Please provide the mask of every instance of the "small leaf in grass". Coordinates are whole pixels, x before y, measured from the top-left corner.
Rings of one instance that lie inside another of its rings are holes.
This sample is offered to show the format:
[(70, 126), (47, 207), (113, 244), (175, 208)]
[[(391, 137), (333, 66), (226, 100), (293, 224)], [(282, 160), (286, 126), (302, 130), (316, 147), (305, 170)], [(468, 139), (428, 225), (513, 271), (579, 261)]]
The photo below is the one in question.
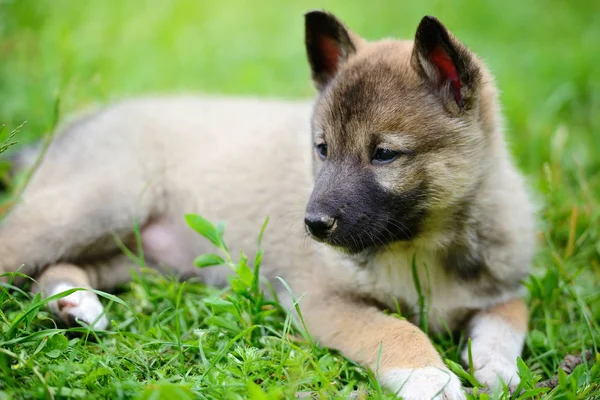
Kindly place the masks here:
[(62, 351), (58, 349), (55, 349), (50, 351), (44, 354), (46, 355), (46, 356), (53, 359), (58, 358), (62, 353)]
[(210, 326), (216, 326), (227, 329), (234, 332), (239, 332), (240, 328), (236, 322), (232, 320), (219, 316), (212, 316), (204, 319), (204, 323)]
[(215, 226), (215, 227), (222, 241), (223, 240), (225, 229), (225, 222), (223, 221), (219, 221)]
[(445, 362), (448, 368), (453, 372), (460, 378), (469, 382), (473, 387), (479, 387), (483, 386), (459, 364), (449, 359), (445, 359)]
[(558, 380), (559, 386), (563, 388), (563, 389), (567, 389), (568, 387), (568, 380), (566, 372), (562, 369), (562, 368), (558, 370)]
[(249, 382), (247, 388), (249, 399), (254, 400), (268, 400), (268, 397), (258, 385), (252, 382)]
[(244, 284), (245, 285), (249, 287), (252, 286), (252, 282), (254, 279), (254, 275), (251, 270), (248, 266), (244, 264), (245, 265), (238, 265), (237, 271), (236, 271), (240, 278)]
[(194, 262), (194, 265), (199, 268), (203, 268), (213, 266), (221, 265), (225, 264), (225, 261), (220, 256), (213, 254), (204, 254), (204, 255), (197, 257)]
[(240, 261), (236, 269), (237, 274), (241, 280), (247, 287), (251, 287), (254, 279), (254, 275), (252, 271), (247, 264), (247, 258), (242, 252), (240, 256)]
[(544, 351), (547, 347), (547, 342), (546, 335), (542, 332), (535, 329), (531, 331), (529, 335), (529, 339), (531, 343), (531, 345), (537, 349), (544, 349)]
[(256, 271), (260, 266), (262, 262), (262, 259), (264, 251), (262, 249), (258, 249), (256, 253), (254, 263), (254, 267)]
[(221, 298), (217, 296), (212, 296), (210, 297), (206, 297), (203, 301), (206, 306), (211, 307), (212, 307), (217, 310), (226, 310), (234, 308), (233, 303), (229, 301)]
[(103, 367), (99, 367), (91, 372), (90, 374), (83, 379), (83, 382), (87, 384), (91, 384), (95, 383), (98, 379), (104, 376), (111, 376), (115, 374), (112, 371), (108, 369)]
[(533, 382), (533, 377), (529, 369), (525, 363), (522, 359), (522, 358), (518, 357), (517, 360), (518, 373), (522, 381), (527, 382)]
[(231, 279), (230, 277), (230, 285), (234, 293), (239, 294), (243, 294), (247, 292), (247, 287), (240, 278), (236, 277), (232, 277)]
[(488, 394), (484, 393), (480, 393), (479, 396), (479, 400), (489, 400), (490, 398), (490, 396)]
[[(587, 371), (589, 367), (586, 363), (581, 363), (583, 364), (578, 365), (571, 373), (568, 377), (574, 381), (579, 381), (578, 385), (581, 386), (585, 384), (586, 374)], [(593, 368), (597, 368), (599, 364), (595, 364)], [(591, 375), (591, 370), (590, 373)]]
[(56, 334), (51, 337), (48, 341), (47, 347), (52, 350), (57, 350), (62, 351), (67, 349), (69, 344), (68, 340), (64, 335), (60, 334)]
[(188, 385), (168, 382), (161, 381), (159, 382), (152, 383), (146, 386), (143, 393), (137, 399), (150, 400), (167, 400), (174, 399), (183, 400), (194, 399), (194, 395), (189, 386)]
[(185, 220), (188, 225), (197, 232), (206, 238), (219, 248), (222, 247), (222, 242), (218, 231), (216, 227), (210, 222), (204, 218), (199, 215), (195, 214), (185, 214)]

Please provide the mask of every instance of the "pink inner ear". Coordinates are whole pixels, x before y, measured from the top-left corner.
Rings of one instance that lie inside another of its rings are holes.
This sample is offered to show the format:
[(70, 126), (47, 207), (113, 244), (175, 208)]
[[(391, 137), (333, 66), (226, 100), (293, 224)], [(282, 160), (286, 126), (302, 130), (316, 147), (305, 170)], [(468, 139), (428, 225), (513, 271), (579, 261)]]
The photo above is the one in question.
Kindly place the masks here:
[(437, 69), (440, 75), (440, 85), (446, 81), (450, 81), (454, 94), (455, 101), (461, 108), (463, 105), (463, 101), (460, 90), (461, 86), (460, 80), (455, 66), (449, 55), (440, 47), (436, 47), (430, 54), (430, 61)]
[(318, 40), (319, 44), (319, 48), (321, 52), (323, 59), (323, 65), (326, 71), (330, 74), (334, 74), (337, 70), (338, 65), (340, 58), (340, 49), (339, 45), (336, 40), (330, 37), (326, 36), (321, 36)]

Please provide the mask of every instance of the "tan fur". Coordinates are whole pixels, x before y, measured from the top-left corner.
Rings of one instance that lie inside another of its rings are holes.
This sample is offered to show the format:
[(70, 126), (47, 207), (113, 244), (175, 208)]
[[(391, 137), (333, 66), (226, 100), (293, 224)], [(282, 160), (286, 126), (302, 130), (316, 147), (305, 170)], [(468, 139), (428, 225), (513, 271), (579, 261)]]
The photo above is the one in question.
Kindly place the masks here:
[(90, 288), (95, 287), (91, 283), (87, 272), (78, 266), (72, 264), (62, 263), (52, 265), (52, 266), (44, 270), (44, 272), (37, 276), (37, 286), (34, 286), (34, 291), (42, 289), (42, 296), (47, 296), (46, 288), (48, 289), (57, 282), (63, 282), (66, 280), (70, 280), (79, 286), (85, 288)]
[[(343, 297), (333, 294), (331, 290), (324, 290), (319, 298), (311, 297), (301, 304), (306, 307), (308, 314), (304, 317), (310, 326), (311, 333), (315, 335), (322, 343), (335, 343), (335, 347), (355, 361), (362, 364), (371, 366), (374, 370), (385, 371), (392, 368), (419, 368), (430, 366), (444, 367), (440, 357), (425, 334), (414, 325), (407, 321), (384, 315), (377, 308), (352, 299)], [(313, 301), (319, 302), (314, 305)]]
[[(324, 165), (311, 151), (311, 102), (182, 96), (138, 99), (116, 104), (64, 127), (17, 205), (0, 226), (0, 271), (14, 271), (23, 263), (22, 272), (39, 276), (42, 286), (63, 277), (74, 285), (108, 289), (127, 280), (130, 268), (139, 268), (118, 252), (115, 237), (134, 249), (133, 224), (140, 226), (147, 264), (185, 275), (198, 274), (209, 284), (225, 284), (228, 271), (220, 267), (198, 270), (193, 267), (194, 257), (214, 249), (184, 224), (183, 213), (198, 213), (213, 221), (226, 220), (225, 239), (234, 254), (241, 248), (251, 255), (260, 226), (268, 214), (271, 218), (264, 239), (264, 272), (277, 286), (276, 276), (282, 276), (293, 289), (311, 333), (323, 345), (341, 350), (346, 356), (375, 370), (387, 387), (409, 399), (423, 398), (426, 388), (447, 398), (464, 398), (458, 379), (445, 367), (426, 335), (410, 322), (384, 315), (380, 308), (401, 305), (403, 314), (418, 322), (419, 298), (412, 270), (413, 259), (429, 312), (427, 316), (432, 330), (461, 329), (471, 315), (479, 371), (485, 384), (496, 385), (498, 376), (514, 378), (515, 354), (520, 353), (527, 320), (520, 281), (526, 276), (533, 250), (532, 211), (522, 179), (511, 162), (504, 140), (494, 84), (485, 66), (451, 35), (451, 39), (475, 71), (473, 85), (460, 90), (466, 101), (463, 109), (453, 102), (447, 86), (434, 91), (425, 80), (432, 74), (416, 55), (412, 41), (385, 40), (370, 44), (351, 32), (347, 34), (354, 47), (332, 77), (332, 82), (318, 82), (321, 93), (314, 107), (312, 127), (314, 141), (328, 140), (333, 160), (352, 156), (387, 192), (404, 193), (426, 182), (431, 194), (421, 206), (429, 209), (420, 232), (413, 240), (388, 243), (377, 250), (350, 255), (306, 238), (302, 220), (313, 185), (313, 175), (318, 176)], [(375, 169), (369, 162), (369, 145), (374, 140), (390, 148), (413, 151), (415, 155)], [(502, 340), (502, 335), (489, 342), (483, 321), (489, 316), (515, 332), (512, 347), (499, 351), (488, 346)], [(482, 267), (476, 271), (455, 271), (452, 260), (462, 264), (465, 248), (478, 253)], [(505, 363), (497, 366), (484, 355), (498, 353)], [(352, 173), (344, 170), (331, 183), (347, 181)], [(292, 309), (292, 299), (279, 287), (284, 303)], [(353, 111), (342, 116), (335, 114), (345, 107)]]
[(522, 299), (514, 299), (505, 303), (497, 305), (489, 309), (487, 313), (497, 315), (505, 321), (514, 329), (521, 332), (526, 332), (528, 327), (529, 315), (528, 307)]

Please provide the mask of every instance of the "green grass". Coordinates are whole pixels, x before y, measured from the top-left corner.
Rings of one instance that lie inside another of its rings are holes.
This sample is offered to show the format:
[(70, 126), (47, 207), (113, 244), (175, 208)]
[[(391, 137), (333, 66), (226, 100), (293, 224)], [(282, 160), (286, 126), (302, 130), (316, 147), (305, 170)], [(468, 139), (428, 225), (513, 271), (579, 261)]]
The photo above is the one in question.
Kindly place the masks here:
[[(464, 42), (486, 60), (497, 77), (506, 118), (507, 137), (519, 166), (525, 173), (539, 201), (540, 245), (534, 264), (534, 276), (528, 282), (532, 317), (521, 369), (525, 386), (555, 375), (565, 354), (597, 349), (600, 338), (600, 124), (600, 2), (545, 0), (491, 2), (453, 1), (388, 2), (377, 1), (284, 2), (275, 0), (214, 2), (194, 0), (128, 0), (80, 1), (4, 0), (0, 2), (0, 124), (6, 125), (0, 136), (0, 148), (10, 133), (26, 122), (14, 138), (21, 145), (40, 138), (53, 124), (57, 98), (61, 116), (94, 104), (143, 93), (195, 91), (302, 98), (313, 94), (302, 42), (302, 12), (312, 8), (326, 8), (338, 14), (353, 30), (370, 39), (388, 36), (411, 37), (421, 16), (435, 14)], [(364, 387), (376, 398), (393, 398), (381, 392), (371, 374), (335, 353), (317, 347), (289, 324), (278, 304), (268, 304), (243, 288), (219, 290), (192, 281), (184, 284), (148, 272), (136, 278), (121, 296), (127, 306), (106, 300), (113, 323), (110, 331), (97, 336), (83, 329), (59, 330), (37, 299), (17, 290), (0, 293), (0, 398), (168, 398), (257, 399), (291, 397), (298, 391), (317, 391), (331, 397), (345, 398), (355, 386)], [(600, 397), (600, 367), (583, 364), (552, 393), (521, 397), (568, 399)], [(460, 338), (437, 337), (434, 341), (445, 358), (458, 362)]]

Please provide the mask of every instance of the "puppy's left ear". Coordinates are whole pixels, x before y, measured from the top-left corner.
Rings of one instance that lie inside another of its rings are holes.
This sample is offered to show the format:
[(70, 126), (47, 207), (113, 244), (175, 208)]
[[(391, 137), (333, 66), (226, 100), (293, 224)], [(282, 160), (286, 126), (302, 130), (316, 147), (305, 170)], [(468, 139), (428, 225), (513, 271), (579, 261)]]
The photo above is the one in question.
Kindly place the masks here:
[(352, 33), (332, 14), (322, 11), (312, 11), (305, 14), (305, 42), (307, 54), (311, 69), (311, 73), (313, 81), (318, 90), (322, 91), (335, 76), (340, 68), (356, 51), (358, 43), (361, 39)]
[(411, 62), (414, 68), (428, 81), (444, 103), (451, 106), (450, 108), (458, 111), (471, 108), (477, 94), (481, 73), (474, 55), (452, 35), (440, 21), (434, 17), (426, 16), (421, 21), (417, 29)]

